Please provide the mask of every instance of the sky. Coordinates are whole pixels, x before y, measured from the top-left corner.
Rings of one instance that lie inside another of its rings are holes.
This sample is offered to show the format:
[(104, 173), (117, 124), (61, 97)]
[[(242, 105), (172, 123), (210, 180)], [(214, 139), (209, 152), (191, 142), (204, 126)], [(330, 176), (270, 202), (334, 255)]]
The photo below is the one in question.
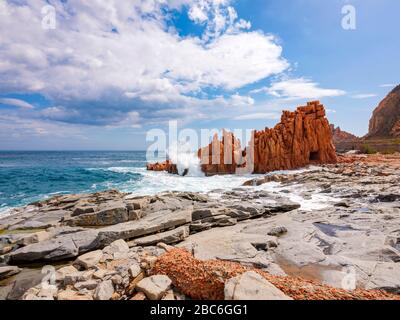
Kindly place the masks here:
[(400, 2), (395, 0), (97, 0), (0, 0), (0, 150), (146, 150), (146, 133), (152, 129), (167, 129), (169, 121), (177, 120), (179, 129), (187, 128), (261, 129), (274, 126), (279, 121), (282, 110), (292, 110), (308, 101), (319, 100), (326, 106), (329, 122), (359, 136), (366, 134), (372, 111), (399, 81), (400, 23)]

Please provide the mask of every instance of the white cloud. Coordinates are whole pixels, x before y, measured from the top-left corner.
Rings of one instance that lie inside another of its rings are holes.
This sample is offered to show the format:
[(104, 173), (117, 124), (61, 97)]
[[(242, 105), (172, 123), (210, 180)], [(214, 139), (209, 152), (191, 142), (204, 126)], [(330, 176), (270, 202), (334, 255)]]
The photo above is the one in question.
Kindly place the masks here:
[[(44, 92), (54, 95), (59, 93), (70, 96), (82, 96), (95, 97), (105, 90), (115, 88), (128, 92), (141, 90), (143, 83), (150, 82), (165, 81), (174, 86), (178, 82), (183, 83), (181, 91), (199, 89), (205, 86), (213, 86), (233, 89), (283, 71), (288, 67), (288, 63), (281, 57), (282, 49), (276, 42), (274, 37), (257, 32), (245, 32), (234, 34), (223, 34), (205, 45), (198, 37), (181, 38), (176, 33), (165, 28), (165, 17), (161, 15), (160, 6), (161, 1), (97, 1), (89, 5), (77, 0), (71, 0), (57, 7), (57, 29), (52, 31), (42, 30), (40, 22), (41, 17), (40, 8), (46, 1), (26, 0), (26, 7), (8, 3), (9, 10), (13, 13), (0, 21), (0, 27), (9, 32), (2, 34), (1, 47), (1, 59), (4, 66), (8, 65), (9, 70), (2, 70), (1, 83), (3, 87), (29, 90), (38, 83), (42, 84)], [(222, 8), (228, 1), (205, 1), (215, 8)], [(141, 15), (151, 11), (155, 18), (144, 19)], [(111, 33), (113, 27), (119, 33)]]
[(397, 85), (395, 84), (382, 84), (379, 86), (383, 88), (390, 87), (394, 87)]
[(266, 87), (259, 89), (253, 90), (252, 93), (257, 93), (264, 92), (278, 98), (281, 98), (289, 100), (306, 99), (319, 99), (325, 97), (330, 97), (341, 96), (347, 93), (343, 90), (335, 89), (329, 89), (321, 88), (318, 83), (312, 81), (308, 79), (302, 78), (298, 78), (296, 79), (291, 79), (278, 81), (273, 83), (270, 87)]
[(252, 114), (247, 114), (234, 117), (233, 120), (273, 120), (281, 118), (279, 117), (281, 116), (277, 113), (250, 113)]
[[(184, 102), (198, 100), (199, 105), (215, 99), (206, 93), (208, 88), (217, 88), (228, 92), (280, 73), (288, 68), (289, 64), (282, 56), (282, 48), (274, 37), (258, 31), (245, 31), (250, 27), (250, 23), (239, 18), (230, 0), (135, 0), (123, 1), (117, 0), (84, 2), (76, 0), (66, 2), (52, 1), (57, 13), (57, 29), (44, 31), (41, 27), (41, 8), (48, 3), (44, 0), (26, 0), (15, 2), (5, 2), (6, 11), (10, 13), (0, 19), (0, 27), (4, 31), (0, 40), (0, 93), (21, 92), (35, 92), (43, 94), (54, 102), (57, 109), (47, 110), (45, 116), (61, 121), (64, 116), (67, 121), (93, 121), (101, 124), (111, 121), (113, 125), (123, 120), (129, 112), (140, 112), (161, 108), (169, 108), (165, 104), (178, 101), (185, 107)], [(175, 29), (167, 24), (170, 14), (165, 14), (166, 10), (183, 10), (188, 9), (195, 23), (206, 23), (204, 35), (181, 37)], [(71, 117), (68, 112), (76, 115)]]
[(365, 99), (372, 98), (377, 96), (377, 94), (369, 93), (367, 94), (357, 94), (352, 96), (352, 98), (357, 99)]
[(13, 106), (24, 109), (34, 109), (34, 106), (27, 102), (19, 99), (9, 98), (0, 98), (0, 104), (8, 105)]
[(238, 94), (234, 94), (236, 95), (232, 95), (230, 99), (230, 103), (232, 103), (235, 107), (242, 106), (250, 106), (254, 105), (255, 102), (254, 99), (248, 96), (242, 96)]
[(251, 23), (242, 19), (238, 19), (238, 15), (235, 9), (230, 4), (234, 1), (230, 0), (192, 0), (189, 5), (190, 6), (188, 14), (189, 18), (194, 22), (206, 26), (206, 31), (203, 35), (203, 40), (209, 40), (219, 36), (224, 33), (236, 33), (244, 29), (250, 29)]

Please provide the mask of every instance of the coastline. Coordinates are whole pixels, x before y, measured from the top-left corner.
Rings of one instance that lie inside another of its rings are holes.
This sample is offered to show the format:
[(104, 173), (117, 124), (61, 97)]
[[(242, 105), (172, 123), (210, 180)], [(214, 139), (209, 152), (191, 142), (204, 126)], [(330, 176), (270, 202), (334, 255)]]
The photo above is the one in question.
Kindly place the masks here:
[[(96, 289), (105, 282), (111, 291), (109, 280), (114, 277), (112, 284), (114, 299), (129, 299), (143, 291), (132, 289), (130, 295), (125, 291), (137, 280), (127, 270), (136, 262), (144, 279), (149, 278), (155, 263), (173, 246), (188, 249), (196, 259), (229, 261), (259, 269), (273, 276), (304, 276), (312, 270), (316, 275), (314, 281), (340, 289), (348, 273), (353, 276), (357, 288), (385, 290), (392, 293), (399, 293), (400, 288), (398, 243), (400, 238), (387, 222), (394, 225), (398, 224), (399, 174), (396, 165), (400, 163), (398, 154), (387, 161), (374, 157), (348, 156), (338, 164), (309, 168), (305, 170), (254, 176), (241, 187), (208, 193), (172, 192), (140, 197), (111, 190), (94, 194), (58, 196), (20, 209), (18, 214), (0, 219), (3, 256), (2, 260), (14, 275), (9, 279), (7, 295), (15, 298), (15, 292), (21, 292), (20, 299), (49, 298), (61, 300), (66, 297), (96, 299)], [(41, 279), (34, 277), (38, 283), (32, 282), (32, 289), (21, 290), (21, 282), (17, 278), (23, 275), (25, 264), (57, 265), (61, 260), (68, 270), (58, 270), (52, 293), (40, 293)], [(185, 297), (172, 282), (167, 291), (175, 297)], [(103, 277), (93, 279), (93, 274), (105, 269)], [(311, 206), (322, 202), (322, 207)], [(117, 264), (123, 271), (116, 271)], [(90, 281), (90, 289), (84, 288)]]

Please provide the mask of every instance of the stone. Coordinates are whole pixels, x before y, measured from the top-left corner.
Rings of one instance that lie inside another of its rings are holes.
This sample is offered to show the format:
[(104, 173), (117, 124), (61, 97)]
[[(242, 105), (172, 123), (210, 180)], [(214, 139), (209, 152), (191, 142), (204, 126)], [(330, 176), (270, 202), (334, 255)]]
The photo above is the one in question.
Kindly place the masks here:
[(172, 230), (141, 238), (133, 240), (132, 244), (139, 246), (146, 246), (155, 245), (158, 243), (162, 242), (166, 244), (173, 244), (179, 242), (183, 240), (187, 237), (189, 236), (189, 227), (187, 226), (183, 226)]
[(93, 290), (96, 289), (98, 282), (94, 280), (86, 280), (88, 281), (80, 282), (75, 283), (74, 288), (78, 290), (79, 291), (85, 289), (89, 290)]
[(225, 296), (225, 300), (294, 300), (283, 293), (283, 292), (274, 286), (260, 275), (255, 272), (251, 271), (245, 273), (241, 275), (230, 279), (226, 281), (224, 291)]
[(64, 291), (60, 291), (57, 296), (57, 300), (63, 301), (62, 300), (68, 301), (87, 300), (93, 300), (92, 296), (91, 296), (87, 294), (82, 294), (76, 291), (70, 290), (62, 290)]
[(160, 242), (162, 243), (157, 243), (157, 247), (161, 248), (162, 249), (166, 252), (167, 252), (173, 249), (174, 248), (173, 246)]
[(121, 275), (117, 274), (113, 276), (112, 276), (111, 280), (112, 282), (115, 286), (120, 285), (122, 284), (124, 280), (123, 279)]
[(95, 206), (86, 205), (82, 205), (80, 206), (76, 206), (71, 215), (73, 217), (78, 216), (84, 214), (90, 213), (94, 213), (96, 208)]
[(130, 275), (132, 278), (136, 278), (142, 271), (140, 265), (136, 263), (131, 265), (130, 265), (128, 270)]
[(78, 255), (79, 251), (75, 244), (71, 238), (55, 238), (57, 239), (52, 239), (38, 243), (29, 245), (25, 247), (19, 249), (15, 251), (10, 254), (10, 260), (14, 263), (29, 262), (39, 260), (49, 260), (51, 261), (62, 260), (74, 257)]
[(67, 225), (72, 226), (80, 226), (84, 227), (95, 226), (106, 226), (113, 225), (129, 221), (128, 211), (126, 207), (126, 204), (121, 201), (117, 201), (109, 203), (108, 201), (106, 206), (98, 211), (93, 213), (82, 214), (71, 218), (66, 221)]
[(95, 271), (93, 275), (93, 278), (97, 279), (101, 279), (100, 280), (106, 277), (106, 276), (114, 273), (114, 271), (112, 271), (104, 269), (100, 269), (96, 271)]
[(124, 253), (129, 252), (129, 247), (127, 243), (122, 239), (119, 239), (113, 242), (108, 246), (103, 249), (103, 253), (111, 254), (120, 253)]
[(150, 197), (146, 197), (127, 196), (125, 199), (127, 206), (130, 211), (140, 210), (145, 208), (150, 202)]
[(178, 210), (173, 212), (165, 212), (165, 214), (159, 213), (150, 215), (138, 221), (132, 221), (113, 226), (103, 228), (99, 230), (99, 235), (98, 240), (102, 243), (107, 245), (118, 239), (122, 239), (127, 240), (144, 236), (180, 226), (191, 222), (191, 210)]
[(70, 265), (71, 266), (66, 266), (61, 268), (57, 270), (56, 275), (56, 280), (59, 281), (64, 281), (65, 276), (71, 274), (77, 273), (78, 271), (74, 266)]
[(31, 262), (40, 260), (47, 261), (54, 261), (63, 260), (75, 257), (85, 252), (95, 249), (99, 245), (97, 241), (98, 231), (94, 230), (88, 230), (86, 231), (78, 232), (64, 235), (37, 243), (26, 246), (10, 253), (10, 261), (13, 263), (18, 263)]
[(142, 279), (136, 286), (136, 290), (139, 291), (144, 292), (149, 300), (160, 300), (171, 287), (172, 282), (168, 276), (162, 275), (155, 275), (150, 277)]
[(29, 269), (24, 269), (20, 273), (16, 275), (15, 280), (13, 280), (12, 289), (8, 292), (6, 300), (19, 300), (24, 294), (26, 292), (30, 289), (41, 284), (45, 275), (44, 273), (41, 273), (41, 270)]
[(269, 230), (268, 229), (267, 235), (272, 236), (278, 237), (283, 235), (287, 233), (288, 231), (286, 227), (280, 226), (276, 226), (278, 227), (274, 227)]
[(89, 252), (84, 254), (80, 256), (76, 259), (74, 264), (80, 265), (86, 269), (89, 269), (93, 267), (97, 264), (98, 264), (103, 255), (103, 253), (101, 250), (97, 250), (95, 251)]
[(7, 246), (8, 245), (4, 246), (0, 246), (0, 255), (4, 255), (10, 252), (14, 249), (14, 247), (10, 245), (11, 246)]
[(112, 297), (114, 293), (114, 288), (113, 284), (111, 280), (107, 280), (100, 283), (97, 287), (94, 294), (94, 299), (97, 300), (110, 300)]
[(0, 280), (7, 278), (19, 273), (21, 271), (18, 267), (12, 266), (2, 266), (4, 267), (0, 267)]
[(65, 275), (64, 280), (64, 284), (67, 285), (73, 285), (78, 282), (84, 282), (90, 279), (94, 273), (94, 270), (89, 270), (91, 271), (80, 271), (73, 273), (72, 273)]

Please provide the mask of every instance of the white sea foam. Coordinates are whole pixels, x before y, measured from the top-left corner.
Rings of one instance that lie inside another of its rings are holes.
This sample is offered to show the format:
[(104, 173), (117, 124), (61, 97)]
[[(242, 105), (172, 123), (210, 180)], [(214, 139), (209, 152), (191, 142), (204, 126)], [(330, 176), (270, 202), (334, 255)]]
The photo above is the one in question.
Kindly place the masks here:
[(204, 173), (201, 171), (200, 160), (197, 156), (193, 151), (189, 143), (181, 142), (174, 142), (170, 147), (168, 151), (168, 156), (172, 163), (176, 164), (179, 175), (185, 175), (191, 177), (195, 177), (204, 176)]

